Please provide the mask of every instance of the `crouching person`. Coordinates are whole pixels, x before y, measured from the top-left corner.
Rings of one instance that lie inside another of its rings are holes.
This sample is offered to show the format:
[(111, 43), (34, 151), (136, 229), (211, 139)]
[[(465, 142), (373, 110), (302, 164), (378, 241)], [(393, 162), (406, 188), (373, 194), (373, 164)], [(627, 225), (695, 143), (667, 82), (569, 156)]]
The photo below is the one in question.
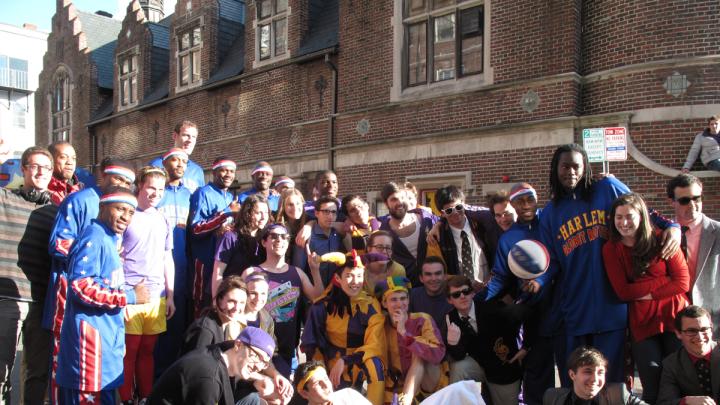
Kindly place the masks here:
[(447, 374), (448, 370), (447, 364), (442, 362), (445, 355), (445, 348), (440, 331), (431, 316), (425, 313), (409, 313), (409, 293), (410, 283), (408, 279), (403, 277), (388, 277), (376, 284), (375, 293), (386, 311), (385, 334), (388, 347), (386, 363), (387, 374), (385, 402), (409, 405), (421, 390), (426, 397), (448, 384)]
[(608, 362), (600, 351), (591, 347), (579, 347), (570, 354), (568, 361), (568, 373), (573, 385), (572, 389), (568, 388), (551, 388), (546, 391), (543, 400), (543, 405), (583, 404), (588, 403), (600, 405), (648, 405), (630, 393), (622, 383), (611, 383), (605, 386), (605, 378)]
[[(259, 373), (267, 368), (275, 349), (275, 343), (272, 337), (262, 330), (254, 327), (246, 327), (235, 340), (230, 340), (194, 350), (182, 357), (170, 366), (157, 381), (147, 404), (154, 405), (175, 404), (202, 405), (206, 404), (233, 405), (260, 405), (262, 396), (268, 392), (267, 379)], [(247, 383), (247, 394), (238, 396), (237, 388), (235, 393), (237, 401), (234, 401), (232, 376), (237, 384)], [(253, 391), (252, 384), (257, 391)]]
[(299, 365), (295, 373), (295, 382), (298, 394), (307, 401), (308, 405), (371, 405), (369, 401), (359, 392), (352, 388), (346, 388), (336, 391), (334, 390), (327, 373), (321, 362), (317, 361), (309, 361)]
[(367, 397), (373, 405), (379, 405), (383, 403), (385, 384), (382, 361), (386, 348), (383, 326), (384, 320), (378, 301), (367, 294), (363, 289), (363, 285), (365, 269), (358, 254), (354, 251), (346, 256), (339, 255), (337, 270), (332, 277), (328, 293), (311, 306), (301, 340), (301, 348), (309, 359), (324, 361), (329, 372), (329, 376), (334, 388), (353, 387), (361, 391), (363, 383), (367, 383)]

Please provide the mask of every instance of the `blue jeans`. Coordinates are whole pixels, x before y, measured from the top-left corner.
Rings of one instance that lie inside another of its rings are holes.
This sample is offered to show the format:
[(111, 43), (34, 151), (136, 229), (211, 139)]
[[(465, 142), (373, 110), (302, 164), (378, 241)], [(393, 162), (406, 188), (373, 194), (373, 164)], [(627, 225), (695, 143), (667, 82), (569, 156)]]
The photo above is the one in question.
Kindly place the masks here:
[(636, 364), (643, 388), (642, 400), (646, 402), (652, 404), (656, 402), (659, 389), (659, 385), (662, 371), (662, 360), (670, 354), (675, 352), (681, 347), (681, 343), (672, 331), (654, 335), (638, 342), (632, 342), (632, 348), (633, 358)]
[(715, 171), (720, 171), (720, 159), (714, 159), (716, 160), (709, 161), (705, 166), (709, 169)]

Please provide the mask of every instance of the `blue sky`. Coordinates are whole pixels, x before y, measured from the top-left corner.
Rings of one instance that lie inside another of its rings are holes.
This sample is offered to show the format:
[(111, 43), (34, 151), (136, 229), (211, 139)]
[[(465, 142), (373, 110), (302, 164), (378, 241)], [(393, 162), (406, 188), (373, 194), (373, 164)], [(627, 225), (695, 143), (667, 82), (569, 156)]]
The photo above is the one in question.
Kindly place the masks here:
[[(57, 0), (0, 0), (0, 23), (4, 23), (18, 26), (22, 26), (23, 23), (31, 23), (37, 25), (40, 30), (46, 31), (50, 31), (51, 25), (51, 19), (54, 14)], [(122, 19), (124, 15), (129, 0), (73, 0), (75, 7), (83, 11), (92, 12), (99, 10), (107, 11), (114, 15), (114, 18)], [(169, 7), (174, 7), (175, 1), (171, 0), (165, 2), (166, 14)]]

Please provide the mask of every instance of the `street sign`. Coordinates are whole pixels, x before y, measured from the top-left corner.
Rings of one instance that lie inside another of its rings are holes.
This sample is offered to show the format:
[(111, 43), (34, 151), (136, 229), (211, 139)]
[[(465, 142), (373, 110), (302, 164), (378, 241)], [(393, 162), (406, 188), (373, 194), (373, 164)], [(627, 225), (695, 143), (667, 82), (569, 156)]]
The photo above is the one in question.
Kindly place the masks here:
[(590, 162), (603, 162), (605, 159), (605, 134), (603, 128), (592, 128), (583, 130), (583, 146), (588, 156)]
[(623, 161), (627, 160), (627, 130), (623, 127), (612, 127), (610, 128), (604, 128), (605, 146), (605, 157), (607, 161)]

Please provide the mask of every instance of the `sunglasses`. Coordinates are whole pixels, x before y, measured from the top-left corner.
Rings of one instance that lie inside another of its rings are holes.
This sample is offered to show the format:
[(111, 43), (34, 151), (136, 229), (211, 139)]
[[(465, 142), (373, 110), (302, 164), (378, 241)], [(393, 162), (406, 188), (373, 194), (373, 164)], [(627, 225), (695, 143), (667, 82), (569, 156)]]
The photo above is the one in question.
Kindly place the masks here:
[(472, 289), (468, 288), (466, 288), (464, 289), (459, 291), (455, 291), (455, 292), (449, 294), (451, 298), (457, 299), (461, 297), (461, 295), (468, 296), (473, 293)]
[(446, 214), (446, 215), (450, 215), (454, 213), (455, 212), (461, 212), (464, 210), (464, 206), (463, 204), (459, 204), (454, 207), (451, 207), (443, 209), (442, 212)]
[(679, 204), (684, 206), (689, 205), (691, 201), (694, 202), (701, 202), (702, 198), (702, 195), (696, 195), (698, 196), (687, 197), (683, 197), (675, 199), (675, 201)]
[(268, 236), (271, 240), (275, 241), (276, 240), (288, 240), (290, 236), (287, 234), (273, 233), (269, 233)]

